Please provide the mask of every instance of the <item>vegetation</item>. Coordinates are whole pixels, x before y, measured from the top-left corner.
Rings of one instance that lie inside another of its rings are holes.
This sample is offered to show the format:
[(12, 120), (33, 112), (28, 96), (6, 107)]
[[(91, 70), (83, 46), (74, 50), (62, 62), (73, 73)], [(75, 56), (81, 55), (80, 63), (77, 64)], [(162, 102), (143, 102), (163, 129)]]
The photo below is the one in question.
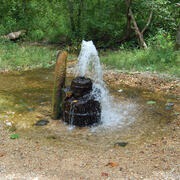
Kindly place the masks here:
[[(101, 61), (109, 67), (118, 69), (126, 71), (144, 71), (157, 72), (166, 73), (180, 77), (180, 74), (178, 66), (179, 62), (180, 56), (177, 52), (170, 52), (173, 54), (169, 54), (166, 50), (165, 54), (162, 50), (162, 52), (157, 51), (159, 50), (149, 49), (145, 51), (143, 50), (135, 50), (131, 51), (127, 50), (122, 50), (108, 53), (103, 56), (102, 55)], [(168, 57), (170, 58), (172, 62), (166, 62), (167, 58)]]
[[(107, 52), (101, 51), (100, 50), (101, 62), (109, 67), (118, 69), (126, 71), (146, 71), (166, 73), (178, 76), (180, 77), (179, 67), (180, 59), (180, 54), (178, 51), (174, 51), (170, 43), (168, 49), (167, 44), (164, 48), (162, 47), (156, 47), (158, 46), (151, 47), (146, 50), (142, 50), (138, 49), (130, 50), (123, 46), (121, 46), (119, 50), (115, 51), (108, 50)], [(36, 46), (21, 44), (19, 44), (8, 42), (1, 43), (0, 44), (0, 70), (26, 70), (34, 68), (42, 68), (40, 67), (46, 68), (50, 67), (55, 64), (56, 56), (56, 49), (51, 49), (47, 47)], [(78, 55), (69, 55), (67, 59), (74, 59)]]
[(122, 46), (118, 51), (105, 53), (102, 57), (101, 59), (103, 63), (111, 67), (113, 67), (117, 69), (125, 70), (138, 71), (146, 71), (157, 72), (166, 73), (178, 76), (180, 77), (179, 67), (180, 61), (180, 55), (179, 51), (175, 51), (173, 42), (170, 38), (169, 36), (165, 37), (160, 35), (156, 35), (158, 36), (153, 38), (157, 39), (150, 44), (149, 43), (149, 48), (145, 50), (141, 49), (142, 50), (138, 49), (131, 50), (126, 47)]
[(27, 30), (27, 40), (35, 41), (44, 40), (61, 43), (66, 43), (75, 44), (81, 42), (82, 39), (93, 40), (97, 46), (105, 48), (105, 47), (118, 46), (123, 42), (130, 42), (131, 46), (137, 45), (137, 39), (135, 35), (133, 22), (131, 17), (128, 16), (128, 9), (131, 8), (134, 17), (140, 31), (146, 26), (150, 14), (152, 11), (152, 19), (144, 34), (145, 41), (152, 37), (160, 31), (163, 31), (170, 34), (174, 39), (179, 22), (179, 8), (175, 7), (179, 0), (155, 0), (151, 1), (147, 0), (114, 0), (110, 1), (106, 0), (85, 0), (87, 1), (79, 0), (42, 0), (44, 1), (32, 0), (29, 1), (25, 0), (20, 1), (8, 0), (1, 0), (0, 13), (0, 35), (6, 34), (12, 31), (23, 29)]
[(52, 50), (46, 47), (40, 47), (25, 45), (21, 44), (21, 45), (14, 43), (5, 41), (1, 41), (0, 44), (0, 70), (25, 70), (40, 67), (44, 67), (46, 68), (51, 66), (55, 61), (55, 52)]
[[(109, 66), (127, 70), (154, 71), (167, 72), (173, 74), (178, 73), (178, 66), (180, 55), (174, 50), (176, 33), (180, 22), (179, 16), (180, 10), (177, 6), (179, 0), (155, 0), (151, 1), (147, 0), (114, 0), (110, 1), (106, 0), (45, 0), (41, 1), (33, 0), (28, 1), (26, 0), (19, 1), (9, 0), (1, 0), (0, 13), (0, 69), (25, 69), (37, 67), (48, 67), (54, 64), (56, 51), (45, 47), (28, 46), (23, 43), (13, 43), (4, 39), (3, 36), (11, 32), (22, 30), (26, 30), (26, 35), (22, 41), (36, 41), (56, 43), (66, 46), (74, 47), (74, 49), (79, 50), (82, 39), (89, 40), (93, 40), (96, 46), (100, 49), (107, 50), (108, 53), (102, 56), (102, 61)], [(146, 50), (141, 49), (148, 47)], [(111, 50), (117, 50), (114, 52)]]

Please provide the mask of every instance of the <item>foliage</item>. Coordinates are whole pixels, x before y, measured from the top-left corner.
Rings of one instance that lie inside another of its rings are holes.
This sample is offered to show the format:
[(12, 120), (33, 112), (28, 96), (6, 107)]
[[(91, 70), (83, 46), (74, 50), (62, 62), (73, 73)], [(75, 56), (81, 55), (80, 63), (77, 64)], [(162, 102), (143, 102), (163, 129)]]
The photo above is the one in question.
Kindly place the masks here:
[[(98, 47), (104, 47), (117, 46), (119, 41), (125, 36), (126, 32), (127, 15), (125, 1), (123, 0), (114, 0), (110, 1), (104, 0), (85, 0), (87, 1), (79, 0), (39, 0), (41, 1), (33, 0), (29, 1), (25, 0), (21, 1), (7, 0), (1, 0), (0, 13), (0, 35), (6, 34), (12, 31), (16, 31), (22, 29), (28, 30), (27, 36), (26, 38), (33, 41), (38, 41), (43, 40), (62, 43), (78, 44), (83, 39), (89, 40), (92, 39)], [(167, 33), (169, 33), (174, 39), (179, 21), (179, 9), (175, 5), (179, 0), (155, 0), (151, 1), (147, 0), (132, 0), (132, 9), (138, 25), (142, 29), (146, 24), (150, 11), (153, 10), (153, 18), (147, 31), (146, 30), (145, 38), (147, 39), (152, 36), (153, 36), (161, 29)], [(133, 29), (132, 32), (132, 37), (126, 41), (128, 42), (134, 40)]]
[(19, 134), (11, 134), (10, 137), (10, 139), (18, 139), (19, 138)]
[[(46, 0), (30, 0), (32, 1), (24, 0), (20, 1), (10, 0), (1, 0), (0, 12), (0, 36), (16, 30), (27, 29), (26, 41), (47, 41), (70, 45), (73, 51), (78, 51), (80, 47), (80, 43), (82, 39), (94, 41), (97, 47), (105, 49), (110, 47), (119, 51), (107, 54), (101, 58), (105, 64), (124, 70), (143, 70), (168, 72), (172, 74), (178, 73), (178, 65), (180, 57), (178, 51), (174, 51), (174, 45), (177, 28), (180, 22), (179, 16), (180, 8), (176, 7), (177, 0), (132, 0), (131, 8), (139, 28), (141, 30), (145, 27), (151, 11), (153, 11), (152, 20), (144, 34), (144, 38), (149, 48), (145, 51), (139, 50), (137, 39), (133, 29), (131, 29), (130, 37), (124, 41), (120, 41), (126, 36), (127, 24), (127, 8), (124, 0), (114, 0), (110, 1), (106, 0)], [(0, 44), (0, 69), (25, 69), (37, 67), (48, 67), (54, 64), (55, 56), (53, 51), (44, 47), (40, 47), (28, 46), (24, 44), (19, 45), (5, 40), (2, 37)]]
[(58, 34), (60, 38), (56, 41), (60, 41), (60, 39), (62, 34), (62, 32), (65, 36), (67, 32), (65, 28), (64, 15), (61, 11), (62, 9), (61, 1), (54, 1), (56, 0), (50, 1), (46, 0), (42, 1), (33, 0), (29, 1), (25, 0), (21, 2), (22, 1), (6, 0), (2, 0), (0, 8), (1, 13), (0, 24), (1, 24), (0, 29), (0, 34), (4, 34), (8, 33), (12, 31), (16, 31), (20, 29), (24, 29), (28, 30), (27, 38), (31, 40), (36, 40), (36, 41), (44, 39), (49, 40), (54, 38)]
[(145, 102), (149, 105), (153, 105), (156, 104), (156, 101), (153, 101), (152, 100)]
[(172, 35), (175, 35), (179, 22), (180, 24), (179, 17), (180, 8), (176, 7), (176, 3), (178, 3), (178, 0), (155, 0), (151, 1), (147, 0), (133, 0), (133, 1), (132, 5), (136, 15), (136, 17), (141, 28), (146, 22), (150, 11), (153, 11), (153, 18), (149, 28), (149, 31), (151, 35), (154, 34), (160, 29), (165, 30), (163, 31), (168, 32)]
[(110, 67), (126, 71), (126, 70), (135, 71), (146, 71), (157, 72), (166, 73), (178, 76), (180, 77), (179, 68), (180, 58), (180, 54), (178, 51), (174, 51), (172, 47), (166, 46), (168, 47), (162, 47), (157, 44), (157, 47), (151, 47), (146, 50), (130, 50), (122, 49), (118, 51), (114, 52), (108, 52), (101, 56), (101, 59), (103, 63)]
[(55, 57), (55, 52), (45, 47), (38, 47), (38, 48), (34, 46), (28, 46), (24, 44), (18, 45), (19, 44), (9, 42), (1, 41), (0, 44), (0, 69), (7, 70), (19, 70), (24, 69), (22, 70), (31, 69), (37, 67), (48, 67), (52, 66), (53, 63), (54, 65)]
[[(100, 51), (101, 62), (107, 66), (121, 70), (126, 71), (126, 70), (135, 71), (146, 71), (167, 73), (175, 75), (180, 77), (179, 71), (180, 55), (179, 51), (174, 51), (172, 42), (166, 43), (167, 39), (159, 35), (158, 37), (153, 37), (165, 42), (164, 45), (162, 43), (158, 44), (158, 43), (154, 44), (153, 39), (150, 47), (146, 50), (141, 50), (137, 49), (133, 50), (128, 50), (122, 45), (118, 51), (108, 51), (106, 52)], [(55, 64), (55, 58), (56, 50), (51, 49), (47, 47), (35, 46), (23, 44), (20, 45), (16, 43), (6, 42), (0, 42), (0, 70), (26, 70), (34, 68), (43, 67), (45, 68), (50, 67)], [(68, 55), (68, 59), (76, 59), (73, 54)]]

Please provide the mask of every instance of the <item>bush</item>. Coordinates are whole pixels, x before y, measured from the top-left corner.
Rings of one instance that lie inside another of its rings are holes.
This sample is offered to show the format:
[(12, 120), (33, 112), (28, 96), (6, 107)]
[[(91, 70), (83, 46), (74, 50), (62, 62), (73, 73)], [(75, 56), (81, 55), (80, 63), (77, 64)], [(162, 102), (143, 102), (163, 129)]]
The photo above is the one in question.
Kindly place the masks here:
[(172, 40), (171, 39), (170, 35), (166, 34), (156, 34), (158, 35), (154, 37), (149, 41), (149, 45), (150, 47), (146, 50), (128, 50), (121, 46), (120, 50), (115, 52), (109, 52), (104, 56), (102, 56), (102, 62), (111, 67), (113, 67), (121, 70), (142, 71), (149, 71), (153, 72), (155, 71), (167, 73), (172, 74), (178, 76), (180, 76), (180, 72), (178, 70), (178, 64), (180, 59), (180, 55), (179, 52), (174, 50), (174, 44)]
[(31, 31), (30, 35), (32, 40), (38, 41), (43, 39), (44, 37), (44, 32), (41, 30), (33, 30), (35, 31)]

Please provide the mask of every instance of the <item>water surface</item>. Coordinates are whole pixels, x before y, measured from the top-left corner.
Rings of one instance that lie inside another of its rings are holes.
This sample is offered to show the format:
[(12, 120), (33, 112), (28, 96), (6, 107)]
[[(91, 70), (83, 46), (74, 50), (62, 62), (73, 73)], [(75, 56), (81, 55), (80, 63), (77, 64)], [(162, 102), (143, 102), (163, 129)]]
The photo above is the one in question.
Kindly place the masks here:
[[(128, 142), (129, 146), (134, 145), (141, 144), (142, 142), (151, 141), (151, 139), (163, 136), (167, 132), (168, 124), (176, 118), (174, 109), (166, 110), (166, 103), (170, 101), (177, 103), (176, 97), (168, 97), (151, 92), (123, 87), (114, 87), (113, 85), (109, 88), (110, 92), (114, 99), (114, 106), (120, 110), (118, 120), (114, 119), (114, 122), (107, 122), (96, 127), (75, 128), (71, 131), (68, 125), (59, 120), (51, 120), (51, 99), (53, 83), (53, 69), (39, 69), (30, 71), (13, 73), (1, 74), (0, 77), (0, 120), (3, 124), (7, 124), (7, 122), (11, 122), (14, 130), (21, 135), (21, 137), (29, 138), (37, 140), (39, 139), (59, 144), (66, 146), (73, 146), (79, 148), (81, 147), (86, 148), (98, 148), (105, 149), (113, 147), (114, 144), (120, 142)], [(51, 121), (48, 125), (41, 127), (33, 126), (37, 121), (43, 119)], [(148, 104), (147, 101), (154, 101), (154, 104)], [(122, 88), (122, 91), (117, 91)]]

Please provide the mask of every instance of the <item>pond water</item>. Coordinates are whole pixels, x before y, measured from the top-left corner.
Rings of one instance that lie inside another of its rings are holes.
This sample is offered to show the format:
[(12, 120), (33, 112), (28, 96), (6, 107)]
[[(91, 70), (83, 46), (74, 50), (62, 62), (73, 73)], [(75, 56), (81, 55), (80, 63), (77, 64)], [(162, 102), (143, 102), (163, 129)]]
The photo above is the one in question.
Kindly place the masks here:
[[(119, 115), (122, 122), (117, 122), (114, 118), (114, 124), (104, 124), (94, 127), (75, 128), (70, 130), (69, 126), (60, 120), (51, 120), (51, 102), (53, 82), (53, 77), (54, 75), (52, 67), (51, 69), (39, 69), (23, 72), (10, 73), (0, 74), (0, 122), (7, 126), (9, 122), (12, 125), (9, 130), (17, 132), (22, 137), (30, 138), (35, 140), (40, 139), (51, 141), (64, 145), (91, 148), (100, 148), (105, 149), (121, 142), (126, 142), (130, 145), (136, 145), (164, 135), (167, 132), (168, 124), (176, 118), (172, 109), (166, 110), (166, 103), (170, 100), (175, 103), (176, 101), (175, 97), (167, 97), (159, 94), (155, 94), (151, 92), (123, 87), (116, 87), (110, 85), (109, 90), (114, 100), (114, 105), (119, 107), (121, 109)], [(38, 127), (33, 125), (38, 121), (43, 119), (49, 121), (48, 125)]]

